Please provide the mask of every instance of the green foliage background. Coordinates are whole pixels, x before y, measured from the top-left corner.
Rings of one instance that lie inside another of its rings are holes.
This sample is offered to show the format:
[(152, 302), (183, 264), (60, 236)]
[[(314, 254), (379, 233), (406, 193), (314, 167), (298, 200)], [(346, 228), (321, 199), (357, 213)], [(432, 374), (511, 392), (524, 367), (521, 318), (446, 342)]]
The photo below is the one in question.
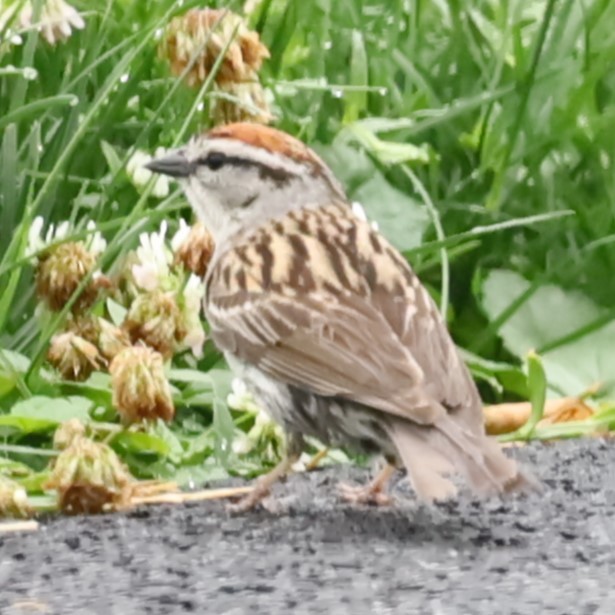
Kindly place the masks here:
[[(531, 347), (543, 353), (551, 394), (577, 394), (599, 381), (608, 400), (613, 391), (615, 268), (615, 71), (615, 4), (607, 0), (452, 0), (436, 2), (424, 0), (263, 0), (248, 19), (272, 53), (261, 74), (274, 99), (280, 127), (306, 141), (327, 159), (348, 189), (410, 260), (445, 308), (454, 338), (464, 349), (487, 401), (523, 398), (529, 393), (521, 362)], [(48, 450), (50, 426), (31, 429), (18, 421), (20, 403), (44, 395), (83, 410), (78, 399), (87, 399), (112, 421), (107, 381), (101, 378), (82, 386), (59, 382), (44, 371), (44, 348), (63, 316), (41, 328), (36, 318), (32, 271), (24, 256), (28, 228), (37, 214), (51, 223), (70, 218), (80, 229), (93, 218), (111, 243), (101, 266), (108, 271), (123, 253), (136, 245), (138, 233), (191, 214), (178, 191), (162, 202), (138, 194), (122, 170), (134, 147), (149, 151), (183, 142), (193, 132), (207, 128), (208, 89), (195, 92), (170, 76), (166, 63), (157, 56), (157, 41), (169, 18), (201, 3), (163, 0), (74, 0), (86, 21), (86, 28), (55, 48), (43, 43), (34, 28), (23, 33), (23, 46), (0, 46), (0, 358), (0, 415), (5, 457), (40, 467), (35, 451)], [(221, 474), (212, 456), (219, 436), (235, 429), (226, 419), (213, 420), (216, 403), (223, 404), (229, 380), (211, 346), (203, 360), (175, 380), (178, 423), (147, 434), (120, 433), (113, 442), (136, 472), (176, 477), (187, 468), (211, 466), (209, 477)], [(26, 413), (54, 421), (49, 404), (34, 412), (30, 403)], [(118, 154), (119, 166), (110, 165), (102, 143)], [(242, 2), (207, 4), (242, 11)], [(256, 473), (262, 464), (258, 458), (244, 470)]]

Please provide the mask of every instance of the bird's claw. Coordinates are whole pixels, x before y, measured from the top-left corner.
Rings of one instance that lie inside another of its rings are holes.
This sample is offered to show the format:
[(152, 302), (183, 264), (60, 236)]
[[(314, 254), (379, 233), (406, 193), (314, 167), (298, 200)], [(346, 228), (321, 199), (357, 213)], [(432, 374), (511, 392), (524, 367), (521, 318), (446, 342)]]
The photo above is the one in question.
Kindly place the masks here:
[(259, 486), (258, 480), (253, 490), (253, 491), (242, 497), (237, 501), (226, 505), (226, 510), (232, 514), (239, 514), (247, 512), (251, 510), (263, 502), (264, 499), (269, 495), (270, 491), (269, 487), (261, 484)]
[(353, 485), (342, 483), (338, 485), (339, 494), (344, 501), (355, 504), (366, 504), (380, 506), (388, 506), (392, 505), (394, 501), (392, 497), (384, 492), (380, 486), (371, 484), (365, 485)]

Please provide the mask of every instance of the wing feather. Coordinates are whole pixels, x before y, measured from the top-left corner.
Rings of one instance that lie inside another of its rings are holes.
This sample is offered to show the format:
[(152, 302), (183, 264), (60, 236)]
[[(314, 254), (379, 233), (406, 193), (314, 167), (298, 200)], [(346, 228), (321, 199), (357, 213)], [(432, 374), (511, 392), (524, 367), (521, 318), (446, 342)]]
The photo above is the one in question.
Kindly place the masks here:
[[(231, 248), (217, 258), (207, 284), (206, 314), (211, 326), (213, 339), (221, 349), (261, 369), (273, 378), (325, 396), (339, 396), (423, 424), (433, 424), (451, 408), (477, 406), (475, 390), (432, 300), (420, 284), (403, 257), (366, 223), (351, 216), (346, 205), (333, 212), (324, 208), (301, 213), (303, 218), (291, 214), (243, 237), (240, 251)], [(274, 243), (283, 249), (288, 267), (272, 266), (257, 256), (268, 251)], [(310, 247), (316, 238), (320, 244), (318, 253), (310, 263)], [(329, 267), (316, 267), (326, 253), (331, 260)], [(467, 423), (476, 424), (476, 411)], [(310, 241), (300, 242), (307, 235)]]
[[(423, 372), (408, 350), (401, 343), (384, 318), (368, 305), (361, 305), (359, 309), (352, 309), (340, 303), (338, 296), (324, 294), (316, 304), (313, 297), (294, 297), (290, 299), (278, 294), (270, 292), (242, 303), (245, 309), (219, 310), (211, 302), (208, 316), (212, 325), (212, 337), (223, 350), (229, 350), (241, 359), (257, 366), (274, 378), (325, 396), (339, 396), (401, 416), (408, 417), (408, 408), (414, 408), (413, 420), (423, 423), (432, 423), (442, 411), (439, 406), (432, 406), (422, 392)], [(298, 310), (302, 312), (301, 319), (296, 318)], [(272, 323), (282, 323), (277, 329)]]

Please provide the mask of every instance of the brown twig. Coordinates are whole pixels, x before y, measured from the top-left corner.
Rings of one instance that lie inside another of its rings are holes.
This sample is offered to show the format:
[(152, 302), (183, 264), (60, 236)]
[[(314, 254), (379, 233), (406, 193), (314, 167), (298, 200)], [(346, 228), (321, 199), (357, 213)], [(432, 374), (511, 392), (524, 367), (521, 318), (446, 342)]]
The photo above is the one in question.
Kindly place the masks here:
[[(498, 435), (513, 432), (525, 424), (531, 415), (531, 404), (527, 401), (517, 403), (507, 403), (484, 407), (484, 414), (487, 434)], [(581, 420), (591, 417), (594, 410), (580, 398), (572, 397), (548, 400), (545, 405), (543, 418), (540, 422), (539, 426), (565, 422), (573, 420)]]
[(12, 521), (0, 523), (0, 533), (18, 532), (25, 531), (33, 531), (38, 530), (39, 526), (38, 522), (34, 520), (18, 520), (16, 521)]
[(213, 489), (184, 493), (180, 492), (172, 493), (162, 493), (154, 495), (139, 497), (133, 497), (130, 503), (134, 505), (147, 504), (161, 504), (165, 503), (176, 504), (180, 504), (188, 502), (199, 501), (222, 499), (234, 497), (250, 493), (254, 488), (250, 486), (241, 487)]

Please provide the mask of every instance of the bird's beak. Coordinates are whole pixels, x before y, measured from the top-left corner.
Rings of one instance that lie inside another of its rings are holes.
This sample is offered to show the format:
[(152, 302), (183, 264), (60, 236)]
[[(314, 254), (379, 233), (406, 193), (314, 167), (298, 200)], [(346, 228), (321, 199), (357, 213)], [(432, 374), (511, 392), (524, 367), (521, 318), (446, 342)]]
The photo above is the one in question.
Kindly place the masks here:
[(163, 157), (155, 159), (144, 165), (148, 169), (153, 172), (168, 175), (173, 177), (182, 178), (190, 176), (194, 170), (194, 164), (190, 161), (182, 154), (178, 152), (172, 152)]

